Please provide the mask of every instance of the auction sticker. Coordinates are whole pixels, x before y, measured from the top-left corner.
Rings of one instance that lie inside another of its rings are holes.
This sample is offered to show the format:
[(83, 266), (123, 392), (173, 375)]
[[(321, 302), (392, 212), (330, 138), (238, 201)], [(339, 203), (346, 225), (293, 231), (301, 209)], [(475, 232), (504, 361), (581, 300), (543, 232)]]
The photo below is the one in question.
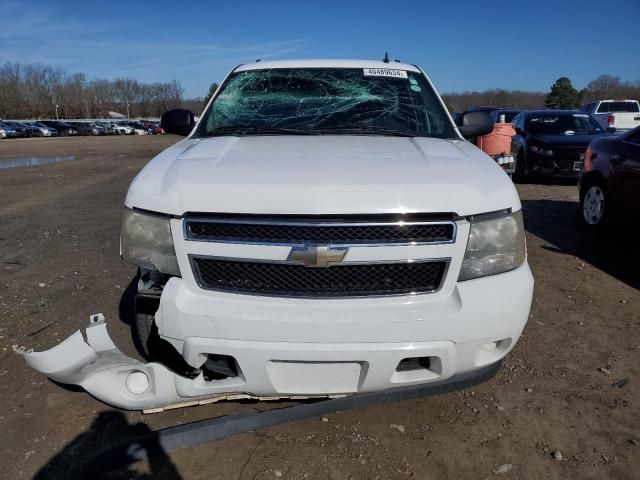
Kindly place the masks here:
[(404, 78), (404, 79), (408, 78), (406, 70), (389, 69), (383, 68), (364, 68), (364, 76), (390, 77), (399, 78)]

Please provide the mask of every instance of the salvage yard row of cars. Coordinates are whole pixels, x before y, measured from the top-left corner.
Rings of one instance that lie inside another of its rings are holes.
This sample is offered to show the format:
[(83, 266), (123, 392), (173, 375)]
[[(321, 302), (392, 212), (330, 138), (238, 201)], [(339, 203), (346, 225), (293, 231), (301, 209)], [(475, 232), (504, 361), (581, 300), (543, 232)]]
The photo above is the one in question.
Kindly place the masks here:
[[(592, 140), (600, 136), (622, 134), (640, 125), (640, 103), (636, 100), (604, 100), (583, 105), (579, 110), (531, 110), (505, 109), (494, 106), (471, 107), (464, 112), (488, 112), (495, 123), (495, 129), (489, 134), (475, 139), (475, 144), (493, 158), (518, 182), (533, 177), (570, 177), (577, 178), (583, 168), (587, 149)], [(454, 114), (454, 118), (459, 118), (461, 114)]]
[(493, 132), (475, 139), (475, 144), (493, 158), (516, 181), (524, 181), (531, 178), (578, 178), (579, 194), (583, 222), (589, 229), (598, 229), (608, 226), (614, 218), (624, 212), (640, 209), (640, 106), (636, 100), (604, 100), (584, 105), (580, 110), (541, 110), (525, 111), (501, 109), (497, 107), (473, 107), (469, 111), (489, 112), (495, 124)]
[(121, 121), (101, 120), (91, 121), (53, 120), (23, 121), (1, 120), (0, 125), (0, 139), (11, 138), (87, 135), (97, 136), (102, 135), (135, 135), (164, 134), (164, 131), (157, 122), (143, 120), (139, 121)]

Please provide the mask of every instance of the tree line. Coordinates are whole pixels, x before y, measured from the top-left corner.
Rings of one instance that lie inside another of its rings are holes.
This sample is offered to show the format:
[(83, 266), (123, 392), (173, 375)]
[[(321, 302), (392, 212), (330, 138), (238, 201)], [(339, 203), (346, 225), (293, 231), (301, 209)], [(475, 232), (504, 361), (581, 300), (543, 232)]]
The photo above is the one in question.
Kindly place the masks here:
[[(0, 69), (0, 119), (89, 118), (109, 117), (109, 112), (117, 112), (132, 117), (158, 117), (166, 110), (182, 106), (199, 113), (206, 102), (218, 87), (212, 84), (205, 98), (183, 99), (183, 86), (176, 80), (168, 82), (144, 83), (132, 78), (100, 79), (88, 80), (83, 73), (69, 74), (62, 69), (40, 64), (5, 63)], [(568, 77), (561, 77), (551, 87), (549, 92), (496, 89), (444, 94), (443, 98), (450, 111), (462, 111), (473, 105), (493, 105), (509, 108), (529, 109), (546, 108), (576, 108), (584, 103), (600, 99), (640, 99), (640, 81), (624, 81), (614, 75), (600, 75), (579, 92)]]
[(69, 74), (62, 69), (40, 64), (5, 63), (0, 69), (0, 118), (9, 119), (98, 118), (108, 117), (110, 112), (117, 112), (132, 117), (158, 117), (166, 110), (188, 104), (201, 106), (201, 99), (183, 100), (183, 88), (179, 82), (175, 80), (169, 82), (144, 83), (132, 78), (117, 78), (113, 80), (99, 79), (88, 80), (83, 73)]
[(495, 89), (491, 90), (443, 94), (443, 100), (451, 112), (456, 111), (460, 112), (472, 106), (485, 105), (494, 105), (506, 108), (529, 109), (538, 109), (549, 108), (568, 109), (577, 108), (584, 104), (592, 101), (608, 99), (631, 99), (640, 100), (640, 80), (633, 81), (624, 81), (619, 77), (608, 75), (601, 75), (592, 81), (583, 89), (577, 90), (568, 77), (560, 77), (550, 88), (549, 92), (536, 92), (516, 90)]

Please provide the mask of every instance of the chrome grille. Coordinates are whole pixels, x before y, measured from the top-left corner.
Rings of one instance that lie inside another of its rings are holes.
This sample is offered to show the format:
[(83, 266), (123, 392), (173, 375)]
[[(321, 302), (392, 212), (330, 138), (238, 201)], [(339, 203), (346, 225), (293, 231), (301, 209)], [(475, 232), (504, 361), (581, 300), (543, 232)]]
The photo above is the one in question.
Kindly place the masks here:
[(185, 219), (185, 238), (192, 240), (220, 242), (254, 243), (261, 244), (303, 244), (307, 243), (348, 244), (382, 244), (445, 243), (455, 241), (455, 223), (450, 220), (418, 220), (410, 218), (403, 220), (378, 221), (373, 217), (360, 217), (362, 221), (355, 221), (351, 217), (337, 221), (318, 219), (285, 220), (199, 219)]

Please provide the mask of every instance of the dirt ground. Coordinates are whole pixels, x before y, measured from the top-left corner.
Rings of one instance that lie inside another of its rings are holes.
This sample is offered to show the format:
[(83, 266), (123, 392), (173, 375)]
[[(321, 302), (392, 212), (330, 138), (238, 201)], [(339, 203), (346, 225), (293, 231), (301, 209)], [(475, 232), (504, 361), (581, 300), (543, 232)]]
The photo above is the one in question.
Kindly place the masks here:
[[(536, 281), (534, 304), (525, 334), (494, 379), (471, 390), (343, 412), (278, 426), (175, 452), (149, 463), (142, 462), (104, 476), (111, 478), (267, 479), (271, 478), (348, 479), (512, 478), (535, 479), (561, 478), (640, 479), (640, 252), (638, 236), (621, 227), (603, 239), (582, 231), (577, 221), (577, 188), (573, 185), (519, 185), (525, 216), (530, 262)], [(74, 156), (73, 160), (35, 167), (0, 169), (0, 477), (9, 479), (34, 478), (63, 478), (95, 452), (124, 436), (230, 413), (271, 408), (275, 405), (253, 402), (227, 402), (148, 415), (113, 410), (80, 391), (67, 390), (32, 371), (10, 348), (14, 343), (44, 350), (85, 325), (91, 312), (105, 312), (113, 339), (130, 355), (136, 355), (122, 297), (136, 270), (119, 259), (118, 237), (121, 207), (130, 180), (155, 153), (176, 140), (174, 136), (38, 139), (0, 141), (0, 161), (31, 157)]]

